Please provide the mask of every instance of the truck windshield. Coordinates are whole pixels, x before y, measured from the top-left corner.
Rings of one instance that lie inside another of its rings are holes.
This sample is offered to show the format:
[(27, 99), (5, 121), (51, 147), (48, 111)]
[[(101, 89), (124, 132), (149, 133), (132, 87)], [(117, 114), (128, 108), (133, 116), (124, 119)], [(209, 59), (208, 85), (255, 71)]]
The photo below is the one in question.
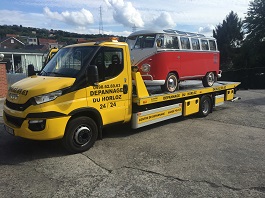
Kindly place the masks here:
[(68, 77), (76, 77), (77, 75), (81, 70), (87, 63), (87, 62), (91, 57), (94, 53), (97, 47), (95, 46), (84, 46), (80, 47), (75, 47), (63, 48), (60, 50), (54, 56), (48, 63), (44, 68), (40, 74), (42, 76), (49, 76)]

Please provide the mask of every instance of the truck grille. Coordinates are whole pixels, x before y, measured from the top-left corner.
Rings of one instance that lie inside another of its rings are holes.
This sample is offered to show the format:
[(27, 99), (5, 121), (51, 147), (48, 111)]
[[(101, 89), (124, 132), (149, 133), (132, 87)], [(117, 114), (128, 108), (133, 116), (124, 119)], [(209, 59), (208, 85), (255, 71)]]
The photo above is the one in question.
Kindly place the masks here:
[(19, 104), (13, 103), (7, 100), (6, 101), (6, 106), (11, 109), (13, 110), (22, 111), (23, 111), (31, 105), (31, 103), (29, 99), (26, 103), (22, 104)]
[(8, 122), (16, 126), (17, 127), (21, 127), (22, 124), (25, 119), (11, 116), (7, 114), (4, 112), (4, 114), (6, 118), (7, 122)]

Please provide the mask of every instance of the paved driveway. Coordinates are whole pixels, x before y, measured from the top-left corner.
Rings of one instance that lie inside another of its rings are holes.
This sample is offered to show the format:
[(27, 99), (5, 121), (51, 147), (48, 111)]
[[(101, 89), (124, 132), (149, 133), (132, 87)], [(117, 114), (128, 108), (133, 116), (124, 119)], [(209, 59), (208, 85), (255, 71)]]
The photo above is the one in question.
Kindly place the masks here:
[(144, 197), (261, 197), (265, 197), (265, 90), (249, 90), (236, 93), (243, 99), (234, 103), (229, 102), (218, 108), (206, 118), (198, 118), (194, 116), (174, 119), (137, 130), (131, 130), (128, 125), (113, 127), (104, 130), (104, 140), (97, 141), (93, 148), (86, 152), (80, 154), (68, 155), (61, 146), (59, 141), (33, 141), (11, 136), (4, 132), (2, 123), (0, 127), (0, 197)]

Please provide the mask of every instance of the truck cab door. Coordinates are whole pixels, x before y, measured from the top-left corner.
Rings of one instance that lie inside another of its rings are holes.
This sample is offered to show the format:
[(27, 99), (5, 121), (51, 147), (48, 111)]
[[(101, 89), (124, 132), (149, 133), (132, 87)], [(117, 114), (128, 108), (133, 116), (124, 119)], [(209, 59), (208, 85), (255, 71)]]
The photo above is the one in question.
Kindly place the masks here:
[(129, 80), (128, 73), (125, 69), (124, 57), (124, 53), (122, 48), (102, 47), (91, 61), (90, 65), (96, 65), (98, 69), (99, 78), (99, 82), (97, 86), (91, 86), (87, 87), (87, 98), (88, 106), (95, 108), (100, 112), (104, 125), (117, 122), (124, 122), (126, 115), (128, 112), (128, 104), (129, 100), (128, 85)]

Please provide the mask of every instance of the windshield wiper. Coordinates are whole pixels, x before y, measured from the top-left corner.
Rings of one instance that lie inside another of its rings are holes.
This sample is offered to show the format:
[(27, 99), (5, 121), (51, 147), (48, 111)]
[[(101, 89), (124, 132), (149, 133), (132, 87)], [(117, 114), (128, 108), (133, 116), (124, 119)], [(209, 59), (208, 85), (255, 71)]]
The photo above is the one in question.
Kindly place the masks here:
[(49, 76), (50, 74), (57, 75), (63, 75), (61, 73), (55, 72), (48, 72), (47, 70), (47, 72), (44, 70), (42, 70), (41, 73), (41, 75)]
[(52, 74), (57, 75), (63, 75), (61, 73), (55, 72), (44, 72), (48, 75)]
[(42, 74), (47, 75), (47, 72), (43, 70), (42, 69), (41, 74), (42, 75), (44, 75)]

